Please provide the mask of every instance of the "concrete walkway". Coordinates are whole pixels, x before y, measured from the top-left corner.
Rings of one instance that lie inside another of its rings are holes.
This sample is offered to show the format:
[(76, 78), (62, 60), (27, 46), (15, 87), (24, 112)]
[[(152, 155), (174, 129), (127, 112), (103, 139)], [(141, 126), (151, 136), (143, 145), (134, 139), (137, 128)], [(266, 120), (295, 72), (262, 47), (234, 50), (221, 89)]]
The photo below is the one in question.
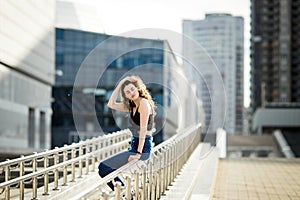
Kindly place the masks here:
[(212, 185), (213, 180), (216, 166), (212, 165), (216, 165), (218, 157), (218, 153), (215, 148), (211, 148), (208, 143), (201, 143), (195, 150), (190, 157), (187, 162), (182, 169), (180, 173), (175, 179), (171, 186), (168, 186), (168, 190), (166, 192), (161, 198), (161, 200), (182, 200), (186, 199), (205, 200), (209, 200), (210, 189)]
[(219, 162), (215, 181), (211, 195), (211, 200), (300, 200), (300, 159), (272, 158), (240, 158), (238, 159), (220, 159)]

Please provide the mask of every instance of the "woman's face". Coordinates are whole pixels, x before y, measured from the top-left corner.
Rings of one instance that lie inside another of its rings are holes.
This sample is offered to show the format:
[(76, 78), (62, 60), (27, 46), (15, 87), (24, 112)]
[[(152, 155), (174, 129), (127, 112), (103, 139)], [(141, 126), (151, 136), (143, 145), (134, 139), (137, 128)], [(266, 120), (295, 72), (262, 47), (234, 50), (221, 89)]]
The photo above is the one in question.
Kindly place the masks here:
[(133, 101), (134, 100), (135, 100), (139, 97), (139, 93), (137, 87), (133, 84), (131, 83), (129, 84), (124, 87), (124, 91), (125, 97)]

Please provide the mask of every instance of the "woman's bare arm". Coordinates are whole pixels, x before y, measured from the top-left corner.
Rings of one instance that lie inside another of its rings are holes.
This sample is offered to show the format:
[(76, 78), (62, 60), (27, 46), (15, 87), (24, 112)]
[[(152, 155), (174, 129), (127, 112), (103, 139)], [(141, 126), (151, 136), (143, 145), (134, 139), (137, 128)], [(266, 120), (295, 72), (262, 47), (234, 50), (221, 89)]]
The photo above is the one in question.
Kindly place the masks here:
[(149, 116), (151, 113), (151, 107), (147, 99), (142, 99), (140, 103), (139, 111), (140, 113), (140, 128), (139, 137), (138, 152), (142, 152), (146, 135), (147, 133), (147, 128), (149, 117)]
[(125, 112), (129, 112), (128, 108), (126, 108), (126, 106), (121, 102), (116, 102), (118, 95), (120, 91), (121, 86), (126, 80), (130, 80), (130, 77), (125, 77), (127, 78), (122, 79), (118, 84), (116, 88), (114, 90), (108, 102), (107, 106), (112, 109), (121, 111)]

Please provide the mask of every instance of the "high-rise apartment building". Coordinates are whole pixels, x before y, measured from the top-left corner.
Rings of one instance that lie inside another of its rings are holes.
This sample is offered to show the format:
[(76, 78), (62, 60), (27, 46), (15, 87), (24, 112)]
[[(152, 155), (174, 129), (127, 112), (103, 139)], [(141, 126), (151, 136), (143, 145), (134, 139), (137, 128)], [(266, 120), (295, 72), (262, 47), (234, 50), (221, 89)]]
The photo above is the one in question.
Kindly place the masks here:
[(259, 107), (263, 107), (267, 104), (271, 104), (300, 103), (300, 61), (299, 57), (300, 43), (299, 29), (300, 1), (294, 0), (252, 0), (251, 3), (251, 85), (251, 106), (254, 112)]
[[(219, 119), (212, 117), (215, 110), (223, 109), (224, 105), (226, 108), (225, 113), (225, 122), (224, 127), (228, 133), (241, 133), (243, 129), (243, 96), (244, 51), (244, 21), (242, 17), (236, 17), (229, 14), (218, 14), (206, 14), (205, 19), (203, 20), (183, 20), (183, 34), (191, 38), (201, 45), (211, 58), (215, 65), (215, 66), (206, 67), (201, 67), (207, 65), (203, 54), (198, 50), (188, 43), (183, 42), (183, 55), (192, 58), (192, 61), (195, 66), (200, 66), (200, 71), (203, 82), (194, 79), (198, 79), (188, 65), (189, 61), (184, 61), (184, 66), (187, 71), (189, 77), (196, 81), (199, 92), (202, 99), (206, 117), (205, 123), (206, 127), (215, 125), (214, 121)], [(212, 106), (212, 98), (222, 91), (219, 90), (225, 90), (225, 96), (221, 97), (226, 99), (215, 98), (216, 103)], [(224, 87), (216, 87), (217, 83), (224, 81)], [(215, 78), (218, 74), (222, 77), (221, 80)], [(213, 127), (212, 131), (215, 131), (218, 127)], [(217, 67), (217, 72), (212, 69)]]
[(261, 133), (270, 132), (278, 128), (299, 129), (300, 125), (300, 61), (299, 57), (300, 51), (300, 30), (299, 26), (300, 12), (300, 0), (252, 0), (251, 3), (251, 106), (253, 116), (252, 123), (252, 131)]

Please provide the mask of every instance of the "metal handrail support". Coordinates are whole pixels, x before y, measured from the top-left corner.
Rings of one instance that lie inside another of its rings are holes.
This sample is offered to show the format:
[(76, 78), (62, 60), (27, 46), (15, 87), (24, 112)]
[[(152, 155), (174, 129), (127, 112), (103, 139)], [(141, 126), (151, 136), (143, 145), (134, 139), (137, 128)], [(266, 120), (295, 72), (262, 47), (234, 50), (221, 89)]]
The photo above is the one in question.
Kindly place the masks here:
[[(131, 133), (129, 129), (121, 131), (107, 135), (100, 136), (96, 138), (85, 140), (87, 141), (82, 141), (76, 144), (68, 145), (60, 148), (56, 148), (52, 150), (46, 150), (45, 152), (37, 153), (27, 156), (22, 156), (19, 158), (12, 160), (10, 160), (0, 163), (0, 173), (5, 173), (5, 182), (0, 183), (0, 189), (4, 189), (5, 193), (5, 199), (10, 199), (10, 187), (13, 185), (19, 185), (19, 191), (20, 199), (24, 199), (24, 182), (27, 180), (32, 180), (33, 188), (33, 199), (37, 199), (37, 178), (44, 175), (44, 195), (48, 195), (49, 173), (52, 172), (54, 173), (54, 190), (58, 190), (58, 181), (59, 177), (58, 173), (58, 169), (63, 168), (64, 177), (64, 184), (68, 183), (67, 182), (67, 169), (68, 165), (71, 165), (72, 175), (72, 180), (70, 181), (75, 181), (75, 167), (76, 163), (81, 162), (85, 159), (86, 171), (89, 170), (89, 166), (90, 164), (89, 160), (92, 159), (91, 163), (95, 165), (95, 160), (93, 161), (94, 158), (106, 152), (110, 152), (106, 155), (111, 155), (111, 153), (115, 151), (120, 149), (124, 149), (128, 147), (128, 140), (131, 136)], [(11, 179), (11, 168), (20, 168), (20, 173), (19, 177)], [(24, 175), (24, 169), (25, 163), (30, 163), (32, 166), (32, 173)], [(82, 155), (76, 158), (76, 153), (80, 147), (85, 149), (85, 154), (80, 154)], [(37, 161), (43, 161), (44, 168), (40, 170), (37, 170)], [(51, 156), (53, 159), (53, 165), (49, 166), (49, 159)], [(63, 155), (63, 160), (60, 164), (59, 159), (59, 155)], [(111, 144), (111, 141), (123, 141), (117, 144)], [(70, 158), (72, 159), (68, 160), (68, 152), (71, 152)], [(91, 147), (94, 151), (90, 152)], [(106, 148), (103, 144), (107, 144)], [(94, 165), (91, 169), (95, 169)]]
[[(25, 162), (31, 160), (35, 158), (39, 159), (40, 158), (47, 155), (47, 156), (51, 155), (55, 153), (60, 153), (64, 151), (65, 150), (70, 150), (73, 148), (77, 148), (81, 145), (86, 146), (86, 145), (90, 145), (97, 142), (104, 142), (111, 141), (115, 138), (121, 138), (120, 141), (123, 141), (131, 137), (131, 133), (129, 129), (125, 129), (125, 130), (114, 132), (110, 134), (104, 135), (95, 138), (84, 140), (86, 141), (81, 141), (77, 143), (74, 143), (70, 145), (65, 145), (64, 147), (56, 148), (51, 150), (47, 150), (43, 152), (37, 153), (31, 154), (33, 155), (24, 156), (12, 160), (8, 160), (0, 163), (0, 169), (3, 168), (8, 165), (12, 166), (13, 165), (17, 165), (21, 162)], [(112, 143), (106, 143), (108, 144), (103, 146), (107, 146), (111, 144)]]
[[(191, 128), (187, 129), (183, 132), (154, 147), (152, 155), (148, 161), (137, 161), (137, 160), (130, 162), (101, 179), (96, 183), (86, 191), (82, 191), (71, 199), (86, 199), (95, 194), (95, 190), (99, 188), (105, 189), (101, 193), (101, 199), (120, 199), (121, 195), (125, 195), (126, 199), (131, 199), (128, 195), (128, 190), (134, 189), (133, 199), (159, 199), (164, 193), (172, 182), (191, 154), (200, 142), (201, 134), (201, 126), (200, 124)], [(116, 176), (122, 177), (122, 173), (128, 175), (128, 170), (130, 173), (131, 181), (130, 185), (126, 177), (126, 185), (121, 187), (121, 192), (114, 192), (105, 190), (106, 187), (102, 187), (107, 183), (114, 180)]]
[[(125, 145), (123, 144), (128, 142), (127, 141), (123, 141), (123, 142), (117, 145), (111, 145), (111, 146), (96, 150), (95, 152), (91, 152), (88, 154), (83, 155), (75, 158), (71, 160), (57, 164), (41, 170), (28, 174), (21, 177), (15, 178), (11, 180), (1, 183), (0, 184), (0, 188), (8, 187), (15, 184), (18, 184), (19, 182), (34, 178), (45, 174), (51, 172), (53, 172), (59, 168), (63, 168), (65, 166), (72, 165), (70, 164), (75, 163), (86, 158), (86, 156), (91, 156), (94, 154), (103, 153), (101, 152), (106, 151), (112, 148), (114, 149), (118, 147), (120, 145)], [(33, 193), (36, 193), (36, 189), (37, 189), (36, 187), (34, 192), (33, 190)], [(57, 189), (56, 186), (55, 189)], [(8, 198), (9, 200), (9, 195)]]

